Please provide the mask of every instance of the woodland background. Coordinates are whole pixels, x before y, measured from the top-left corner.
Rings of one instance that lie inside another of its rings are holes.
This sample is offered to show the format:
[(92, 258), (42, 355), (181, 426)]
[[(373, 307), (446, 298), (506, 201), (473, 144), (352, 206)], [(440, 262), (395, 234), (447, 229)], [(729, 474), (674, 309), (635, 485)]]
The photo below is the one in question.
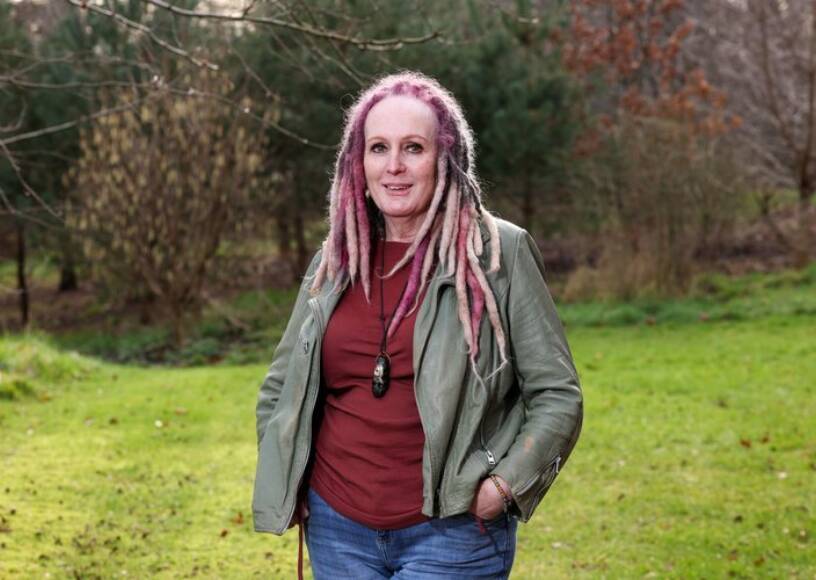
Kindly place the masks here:
[(539, 245), (587, 394), (587, 433), (555, 490), (560, 509), (523, 528), (517, 577), (662, 576), (812, 577), (816, 451), (812, 431), (816, 377), (816, 4), (807, 0), (199, 0), (0, 0), (0, 564), (0, 576), (35, 576), (288, 576), (292, 570), (292, 540), (254, 537), (248, 512), (254, 456), (252, 409), (258, 384), (283, 329), (301, 274), (326, 233), (327, 191), (346, 106), (376, 77), (405, 68), (434, 75), (459, 98), (475, 132), (487, 208), (531, 231)]

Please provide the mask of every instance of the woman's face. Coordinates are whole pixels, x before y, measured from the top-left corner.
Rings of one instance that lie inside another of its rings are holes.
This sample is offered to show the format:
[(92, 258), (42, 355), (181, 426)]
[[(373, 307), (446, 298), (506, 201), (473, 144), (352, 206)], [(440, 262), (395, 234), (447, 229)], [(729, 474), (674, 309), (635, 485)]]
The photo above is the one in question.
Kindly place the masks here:
[(390, 96), (379, 102), (370, 110), (364, 125), (365, 144), (364, 169), (368, 188), (375, 203), (384, 215), (386, 222), (408, 224), (414, 221), (421, 223), (421, 218), (427, 210), (435, 188), (437, 152), (436, 138), (437, 126), (436, 116), (431, 108), (420, 100), (407, 96)]

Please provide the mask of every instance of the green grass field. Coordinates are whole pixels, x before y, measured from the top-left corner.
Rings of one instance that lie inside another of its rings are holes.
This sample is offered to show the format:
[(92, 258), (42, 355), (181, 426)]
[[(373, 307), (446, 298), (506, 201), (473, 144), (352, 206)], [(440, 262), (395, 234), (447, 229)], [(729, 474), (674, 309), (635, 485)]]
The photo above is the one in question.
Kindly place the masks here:
[[(569, 463), (531, 521), (520, 527), (514, 579), (597, 577), (752, 578), (815, 578), (816, 570), (816, 317), (809, 314), (770, 315), (756, 319), (612, 326), (571, 325), (568, 332), (585, 390), (586, 414), (583, 434)], [(187, 368), (141, 368), (112, 365), (54, 350), (45, 339), (0, 337), (0, 578), (191, 578), (292, 578), (295, 570), (298, 536), (293, 532), (281, 538), (252, 532), (250, 506), (255, 460), (254, 403), (265, 364)]]

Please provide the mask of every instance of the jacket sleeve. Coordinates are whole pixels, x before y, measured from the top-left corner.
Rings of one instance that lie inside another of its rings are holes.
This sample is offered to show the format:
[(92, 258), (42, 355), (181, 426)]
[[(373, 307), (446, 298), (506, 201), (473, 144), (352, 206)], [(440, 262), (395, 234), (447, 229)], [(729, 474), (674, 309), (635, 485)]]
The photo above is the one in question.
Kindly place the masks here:
[(507, 312), (509, 353), (526, 411), (525, 420), (511, 447), (493, 471), (510, 485), (516, 508), (522, 521), (528, 521), (570, 454), (580, 433), (583, 416), (583, 402), (580, 384), (563, 328), (543, 276), (544, 268), (540, 253), (530, 234), (523, 230), (519, 235), (508, 275), (510, 280), (507, 292)]
[(261, 385), (256, 407), (256, 419), (257, 441), (259, 446), (269, 420), (278, 402), (289, 364), (290, 357), (297, 340), (300, 329), (308, 313), (307, 303), (310, 296), (308, 291), (312, 281), (312, 277), (320, 260), (320, 251), (313, 259), (301, 284), (295, 304), (283, 335), (277, 346), (273, 356), (273, 360)]

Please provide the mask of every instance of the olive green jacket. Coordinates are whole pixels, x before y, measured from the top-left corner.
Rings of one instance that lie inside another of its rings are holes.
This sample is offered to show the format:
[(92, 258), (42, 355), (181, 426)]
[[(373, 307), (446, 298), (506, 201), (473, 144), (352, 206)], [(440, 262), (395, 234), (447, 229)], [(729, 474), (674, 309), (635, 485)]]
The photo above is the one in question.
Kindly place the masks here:
[[(454, 277), (445, 275), (441, 265), (430, 282), (417, 314), (413, 336), (414, 388), (425, 439), (423, 455), (423, 513), (431, 517), (446, 517), (467, 511), (480, 481), (492, 472), (509, 483), (515, 502), (516, 515), (527, 522), (571, 452), (581, 430), (583, 407), (580, 385), (565, 336), (543, 276), (543, 262), (534, 241), (526, 231), (506, 221), (497, 219), (502, 251), (500, 270), (486, 276), (495, 296), (507, 342), (508, 365), (482, 384), (477, 381), (471, 370), (457, 310)], [(255, 531), (282, 534), (290, 524), (312, 444), (312, 422), (320, 384), (321, 341), (329, 319), (340, 296), (328, 280), (318, 294), (310, 298), (309, 287), (320, 256), (313, 259), (288, 324), (260, 390), (257, 406), (257, 428), (259, 451), (253, 501)], [(489, 320), (483, 317), (477, 366), (482, 377), (488, 377), (500, 364), (500, 355)], [(484, 244), (483, 264), (489, 264), (489, 232), (482, 224), (481, 231)]]

